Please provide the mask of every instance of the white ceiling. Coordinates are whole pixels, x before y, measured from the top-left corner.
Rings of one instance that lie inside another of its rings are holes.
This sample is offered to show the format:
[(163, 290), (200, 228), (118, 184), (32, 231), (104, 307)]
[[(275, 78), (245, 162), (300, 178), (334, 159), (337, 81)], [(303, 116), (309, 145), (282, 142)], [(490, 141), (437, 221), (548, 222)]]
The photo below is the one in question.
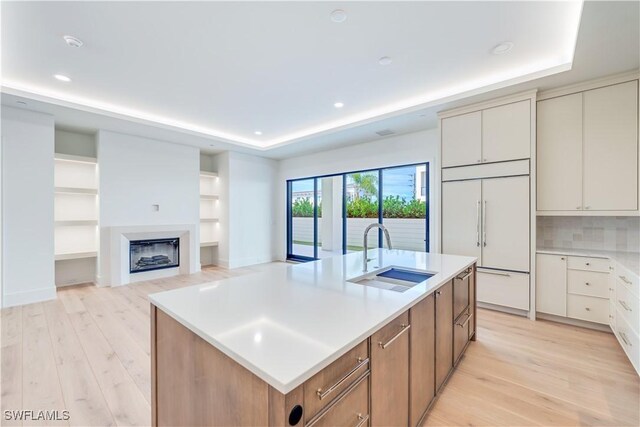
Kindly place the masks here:
[[(435, 127), (435, 112), (459, 104), (535, 87), (546, 88), (638, 68), (639, 45), (638, 2), (586, 2), (574, 57), (573, 49), (576, 15), (575, 2), (405, 2), (173, 3), (145, 2), (20, 3), (2, 2), (3, 104), (14, 105), (19, 98), (29, 102), (26, 108), (54, 113), (58, 124), (68, 127), (91, 129), (105, 128), (189, 144), (214, 151), (232, 148), (280, 158), (373, 139), (377, 130), (388, 128), (400, 133)], [(491, 48), (505, 39), (516, 43), (512, 51), (499, 57), (490, 53)], [(341, 25), (330, 21), (329, 13), (339, 7), (347, 11), (349, 19)], [(68, 47), (61, 38), (70, 33), (86, 42), (80, 50)], [(57, 72), (73, 78), (68, 85), (51, 78)], [(376, 60), (383, 55), (393, 58), (392, 65), (380, 66)], [(573, 70), (548, 77), (532, 79), (567, 68), (573, 59)], [(337, 100), (346, 103), (340, 111), (332, 106)], [(264, 133), (260, 138), (252, 134), (257, 128)]]

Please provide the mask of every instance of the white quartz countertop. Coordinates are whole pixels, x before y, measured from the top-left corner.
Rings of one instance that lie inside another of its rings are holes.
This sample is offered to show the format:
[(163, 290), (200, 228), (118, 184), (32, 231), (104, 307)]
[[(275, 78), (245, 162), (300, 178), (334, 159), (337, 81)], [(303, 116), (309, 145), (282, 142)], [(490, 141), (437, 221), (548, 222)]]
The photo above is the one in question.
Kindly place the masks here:
[(616, 262), (637, 276), (640, 276), (640, 253), (635, 252), (612, 251), (593, 249), (586, 250), (584, 249), (572, 249), (558, 248), (543, 247), (537, 248), (536, 252), (559, 255), (592, 257), (597, 258), (607, 258)]
[(397, 250), (378, 249), (369, 251), (369, 272), (390, 266), (403, 267), (437, 273), (432, 277), (402, 293), (347, 282), (362, 275), (362, 253), (358, 252), (298, 265), (274, 264), (264, 272), (153, 294), (149, 297), (152, 303), (199, 336), (284, 394), (291, 391), (376, 331), (451, 279), (459, 272), (476, 262), (476, 258)]

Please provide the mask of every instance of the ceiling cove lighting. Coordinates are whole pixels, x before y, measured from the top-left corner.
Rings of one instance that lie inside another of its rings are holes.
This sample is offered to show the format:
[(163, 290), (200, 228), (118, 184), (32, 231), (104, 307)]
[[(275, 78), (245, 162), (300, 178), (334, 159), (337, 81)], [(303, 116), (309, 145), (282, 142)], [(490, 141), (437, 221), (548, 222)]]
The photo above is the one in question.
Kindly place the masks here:
[(153, 126), (215, 139), (225, 142), (258, 150), (265, 150), (286, 145), (308, 137), (350, 128), (362, 123), (393, 117), (403, 113), (415, 113), (426, 108), (457, 100), (566, 71), (571, 69), (574, 56), (583, 5), (583, 1), (568, 1), (566, 10), (562, 17), (565, 31), (564, 39), (559, 42), (559, 51), (548, 57), (543, 57), (534, 62), (519, 64), (509, 68), (495, 69), (493, 73), (481, 75), (446, 86), (442, 86), (416, 96), (377, 106), (371, 109), (348, 115), (294, 132), (278, 135), (268, 140), (250, 139), (237, 134), (203, 125), (158, 115), (102, 100), (73, 94), (58, 89), (33, 85), (26, 82), (3, 79), (0, 82), (3, 93), (50, 103), (132, 121)]
[(335, 102), (334, 105), (335, 108), (340, 109), (340, 108), (344, 107), (344, 103), (342, 102)]
[(259, 136), (263, 134), (262, 131), (257, 130), (257, 131), (254, 132), (254, 134)]
[(60, 74), (55, 74), (53, 77), (58, 80), (66, 83), (71, 82), (71, 78), (68, 77), (68, 76)]

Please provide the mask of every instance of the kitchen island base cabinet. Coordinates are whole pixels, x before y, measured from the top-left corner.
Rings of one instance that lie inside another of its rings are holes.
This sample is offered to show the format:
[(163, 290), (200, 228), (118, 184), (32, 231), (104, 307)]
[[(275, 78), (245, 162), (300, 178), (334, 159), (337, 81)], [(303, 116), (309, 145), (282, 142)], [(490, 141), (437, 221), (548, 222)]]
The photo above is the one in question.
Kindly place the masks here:
[(372, 404), (371, 425), (383, 427), (388, 426), (407, 426), (409, 417), (408, 411), (409, 391), (409, 333), (410, 328), (408, 311), (371, 336), (371, 400)]
[(287, 426), (310, 427), (339, 426), (420, 426), (437, 395), (460, 360), (469, 340), (475, 337), (475, 264), (458, 271), (453, 280), (440, 284), (431, 293), (415, 303), (406, 311), (384, 325), (322, 369), (284, 393), (248, 369), (155, 305), (151, 303), (151, 355), (152, 425), (157, 426)]

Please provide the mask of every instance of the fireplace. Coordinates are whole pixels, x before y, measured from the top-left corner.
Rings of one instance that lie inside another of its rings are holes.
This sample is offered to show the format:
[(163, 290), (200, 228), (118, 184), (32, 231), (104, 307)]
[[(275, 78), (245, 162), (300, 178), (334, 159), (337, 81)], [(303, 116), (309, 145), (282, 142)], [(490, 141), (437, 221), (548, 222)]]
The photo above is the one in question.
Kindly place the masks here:
[(166, 238), (164, 239), (130, 240), (129, 245), (130, 252), (130, 273), (135, 273), (147, 271), (178, 267), (180, 258), (179, 254), (180, 238)]

